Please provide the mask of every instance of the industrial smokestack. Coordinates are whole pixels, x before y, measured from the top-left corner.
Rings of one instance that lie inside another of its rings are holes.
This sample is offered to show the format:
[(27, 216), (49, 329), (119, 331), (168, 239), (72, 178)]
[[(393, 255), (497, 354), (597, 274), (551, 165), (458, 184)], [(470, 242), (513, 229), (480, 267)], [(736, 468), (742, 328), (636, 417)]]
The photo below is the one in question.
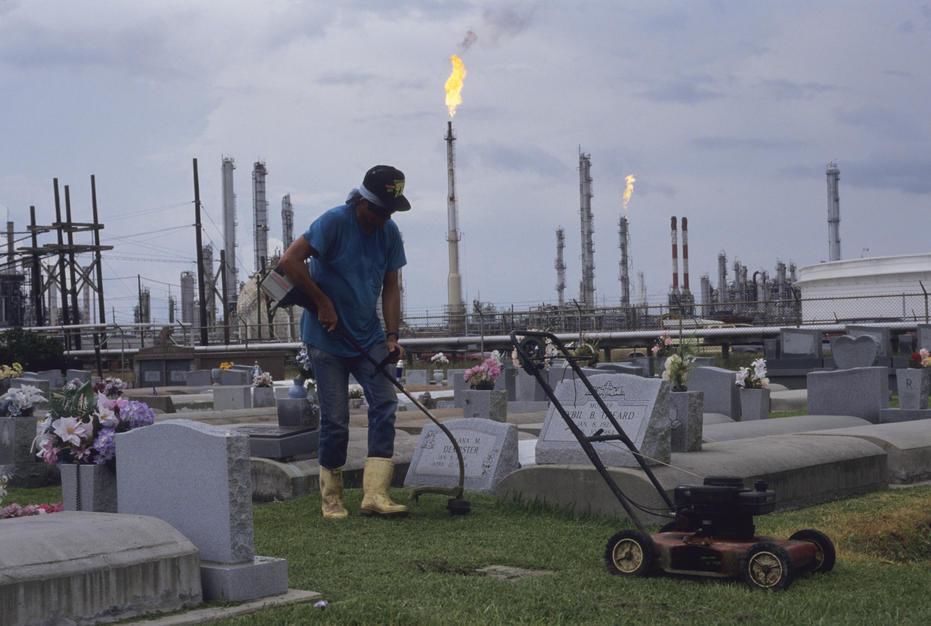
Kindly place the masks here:
[(565, 272), (566, 268), (564, 260), (565, 237), (564, 230), (561, 226), (556, 229), (557, 250), (555, 264), (555, 268), (557, 271), (557, 282), (556, 287), (558, 299), (558, 303), (560, 307), (565, 306), (565, 289), (566, 285), (565, 278)]
[(254, 163), (253, 176), (253, 205), (254, 227), (254, 253), (255, 271), (259, 272), (263, 269), (268, 258), (268, 203), (266, 199), (266, 182), (267, 170), (264, 162), (258, 161)]
[(726, 265), (726, 255), (724, 251), (721, 251), (718, 256), (718, 298), (717, 302), (720, 304), (724, 304), (727, 300)]
[[(235, 310), (238, 297), (238, 269), (236, 263), (236, 230), (238, 223), (236, 217), (236, 209), (233, 172), (235, 168), (234, 159), (227, 157), (222, 157), (222, 164), (223, 227), (224, 231), (225, 269), (225, 277), (226, 291), (228, 295), (230, 310)], [(184, 314), (184, 300), (182, 296), (182, 318)], [(193, 322), (193, 315), (190, 320), (182, 319), (187, 322)]]
[(672, 290), (673, 294), (678, 294), (679, 290), (678, 258), (677, 225), (677, 218), (673, 216), (671, 219), (671, 237), (672, 259)]
[(589, 308), (593, 308), (595, 304), (594, 270), (593, 222), (591, 206), (591, 201), (593, 194), (591, 171), (591, 155), (579, 152), (581, 232), (582, 252), (581, 258), (582, 264), (582, 276), (580, 286), (580, 300), (583, 305)]
[(454, 142), (456, 138), (453, 133), (452, 122), (448, 120), (448, 130), (445, 140), (447, 144), (448, 182), (448, 231), (447, 235), (449, 264), (448, 285), (448, 321), (450, 332), (460, 332), (464, 331), (465, 306), (463, 301), (459, 265), (459, 251), (458, 244), (461, 238), (458, 228), (458, 217), (457, 198), (455, 188), (455, 163)]
[(181, 273), (180, 279), (181, 289), (181, 322), (189, 324), (193, 324), (194, 320), (194, 307), (195, 277), (193, 272), (187, 271)]
[(291, 202), (290, 194), (287, 194), (282, 197), (281, 205), (282, 231), (282, 239), (285, 251), (293, 241), (293, 208)]
[(620, 265), (621, 303), (622, 307), (630, 307), (630, 301), (629, 257), (629, 225), (627, 217), (621, 216), (619, 222), (619, 232), (621, 256)]
[(711, 282), (708, 274), (703, 274), (700, 279), (700, 283), (701, 299), (703, 307), (703, 314), (707, 314), (707, 312), (711, 310), (713, 302)]
[(638, 281), (640, 301), (641, 306), (645, 308), (647, 307), (647, 294), (644, 274), (641, 270), (638, 274)]
[(839, 213), (839, 169), (835, 162), (830, 162), (826, 167), (827, 185), (828, 213), (829, 261), (836, 261), (841, 259), (841, 245), (839, 231), (840, 214)]
[(688, 224), (687, 217), (682, 217), (682, 248), (683, 270), (683, 291), (688, 294), (690, 290), (689, 276), (688, 255)]

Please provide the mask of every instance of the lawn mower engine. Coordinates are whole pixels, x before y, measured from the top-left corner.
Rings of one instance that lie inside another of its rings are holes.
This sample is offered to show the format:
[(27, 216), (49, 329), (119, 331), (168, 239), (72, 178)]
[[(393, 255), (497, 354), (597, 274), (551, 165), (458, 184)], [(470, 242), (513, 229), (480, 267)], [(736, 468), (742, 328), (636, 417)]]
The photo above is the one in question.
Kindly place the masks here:
[(755, 533), (754, 516), (773, 512), (777, 495), (762, 481), (757, 481), (752, 489), (746, 488), (740, 478), (726, 477), (707, 477), (702, 485), (680, 485), (674, 491), (675, 519), (651, 536), (636, 530), (621, 531), (609, 540), (605, 557), (610, 573), (621, 575), (646, 575), (658, 571), (670, 573), (727, 578), (742, 578), (753, 588), (782, 589), (788, 586), (795, 575), (802, 572), (826, 572), (832, 569), (835, 559), (835, 549), (829, 538), (819, 531), (810, 529), (798, 531), (787, 540), (759, 537)]

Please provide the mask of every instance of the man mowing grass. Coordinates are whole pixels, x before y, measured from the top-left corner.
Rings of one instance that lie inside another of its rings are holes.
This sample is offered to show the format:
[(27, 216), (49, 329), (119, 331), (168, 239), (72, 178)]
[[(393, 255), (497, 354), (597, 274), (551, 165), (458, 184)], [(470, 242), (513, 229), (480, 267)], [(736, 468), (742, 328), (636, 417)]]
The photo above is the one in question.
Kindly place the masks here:
[[(397, 400), (393, 385), (342, 336), (348, 334), (379, 363), (390, 354), (401, 355), (398, 331), (400, 320), (400, 294), (398, 270), (407, 263), (398, 227), (391, 219), (393, 212), (410, 210), (410, 204), (403, 194), (405, 178), (401, 171), (381, 164), (368, 170), (360, 187), (351, 191), (345, 203), (325, 212), (286, 250), (279, 264), (288, 277), (315, 302), (316, 315), (305, 309), (302, 319), (302, 338), (312, 359), (321, 409), (319, 452), (322, 511), (324, 519), (344, 519), (349, 515), (343, 503), (342, 470), (346, 462), (349, 434), (348, 379), (350, 372), (362, 386), (368, 405), (368, 455), (364, 464), (362, 515), (406, 516), (408, 507), (393, 502), (387, 492), (393, 475), (393, 457)], [(381, 326), (375, 309), (381, 294), (385, 331)]]

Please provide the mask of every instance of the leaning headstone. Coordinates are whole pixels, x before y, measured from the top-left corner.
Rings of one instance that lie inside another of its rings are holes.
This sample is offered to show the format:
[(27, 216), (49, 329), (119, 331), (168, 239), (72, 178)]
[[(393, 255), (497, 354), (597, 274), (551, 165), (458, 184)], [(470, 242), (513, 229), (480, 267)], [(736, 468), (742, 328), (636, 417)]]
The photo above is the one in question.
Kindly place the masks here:
[(868, 336), (874, 339), (878, 345), (878, 356), (882, 358), (891, 356), (891, 333), (889, 327), (865, 326), (849, 325), (845, 327), (845, 334), (854, 337)]
[(808, 412), (812, 415), (846, 415), (863, 418), (875, 423), (879, 422), (881, 410), (888, 407), (889, 391), (889, 382), (888, 367), (861, 367), (852, 369), (812, 372), (807, 375), (807, 390)]
[[(518, 431), (516, 426), (482, 419), (463, 418), (443, 422), (455, 438), (462, 454), (464, 469), (464, 490), (492, 493), (499, 481), (518, 468)], [(406, 487), (428, 486), (454, 487), (458, 485), (459, 469), (458, 460), (452, 444), (443, 432), (435, 424), (428, 424), (420, 433), (404, 483)]]
[(785, 359), (796, 358), (822, 358), (822, 331), (812, 329), (790, 328), (780, 328), (780, 347), (781, 357)]
[(238, 602), (287, 592), (287, 562), (283, 559), (256, 556), (254, 548), (251, 468), (248, 437), (228, 430), (187, 420), (170, 420), (116, 435), (116, 448), (118, 497), (119, 512), (152, 516), (167, 521), (189, 539), (200, 551), (204, 601)]
[(735, 371), (716, 367), (695, 367), (689, 375), (688, 386), (691, 391), (702, 391), (704, 400), (704, 412), (719, 413), (736, 420), (740, 420), (740, 404)]
[(684, 392), (670, 392), (669, 412), (671, 441), (671, 452), (693, 452), (701, 450), (703, 427), (703, 391), (686, 391)]
[[(668, 411), (669, 395), (669, 384), (660, 380), (624, 374), (598, 374), (588, 379), (625, 433), (650, 463), (659, 462), (668, 463), (670, 459), (670, 441)], [(590, 464), (588, 457), (555, 406), (550, 406), (536, 445), (536, 460), (538, 464)], [(565, 380), (556, 387), (555, 395), (572, 420), (587, 437), (599, 431), (604, 435), (616, 434), (614, 427), (581, 380)], [(606, 442), (592, 443), (606, 466), (640, 467), (635, 458), (621, 440)]]
[(832, 357), (837, 369), (846, 369), (872, 366), (878, 354), (879, 345), (872, 336), (866, 335), (855, 337), (847, 335), (843, 335), (831, 339), (831, 345)]
[(213, 406), (214, 410), (232, 410), (248, 408), (252, 408), (252, 403), (251, 386), (246, 386), (219, 386), (213, 388)]

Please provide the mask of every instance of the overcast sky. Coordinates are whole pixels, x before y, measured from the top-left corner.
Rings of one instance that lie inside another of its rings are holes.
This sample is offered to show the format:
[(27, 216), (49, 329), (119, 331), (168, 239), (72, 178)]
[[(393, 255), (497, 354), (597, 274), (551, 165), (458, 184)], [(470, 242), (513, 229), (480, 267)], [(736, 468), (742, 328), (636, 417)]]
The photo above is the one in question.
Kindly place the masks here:
[[(206, 242), (222, 249), (221, 156), (235, 158), (240, 278), (253, 271), (251, 170), (256, 159), (266, 161), (271, 237), (281, 239), (280, 198), (290, 192), (298, 234), (322, 211), (341, 202), (371, 164), (390, 163), (405, 171), (413, 211), (396, 217), (405, 239), (408, 262), (404, 275), (407, 310), (440, 312), (447, 301), (446, 112), (443, 89), (453, 53), (461, 53), (468, 71), (455, 127), (464, 299), (520, 306), (556, 301), (556, 228), (566, 228), (567, 299), (580, 297), (579, 149), (592, 157), (596, 297), (599, 303), (619, 302), (618, 222), (625, 175), (638, 178), (629, 208), (633, 276), (644, 271), (650, 302), (662, 302), (671, 283), (669, 217), (689, 217), (690, 274), (694, 293), (704, 272), (715, 276), (718, 252), (774, 276), (777, 260), (804, 266), (827, 259), (825, 164), (836, 159), (841, 173), (841, 233), (843, 258), (928, 252), (931, 239), (931, 126), (928, 60), (931, 56), (931, 2), (904, 0), (658, 1), (496, 2), (232, 0), (192, 1), (0, 0), (0, 206), (23, 232), (34, 204), (41, 224), (54, 222), (52, 177), (71, 186), (74, 221), (90, 221), (90, 175), (95, 173), (104, 243), (116, 248), (104, 255), (105, 295), (119, 322), (131, 322), (138, 273), (151, 292), (154, 319), (166, 320), (168, 289), (178, 297), (180, 272), (194, 269), (192, 157), (199, 159)], [(464, 53), (460, 45), (470, 29), (478, 38)]]

